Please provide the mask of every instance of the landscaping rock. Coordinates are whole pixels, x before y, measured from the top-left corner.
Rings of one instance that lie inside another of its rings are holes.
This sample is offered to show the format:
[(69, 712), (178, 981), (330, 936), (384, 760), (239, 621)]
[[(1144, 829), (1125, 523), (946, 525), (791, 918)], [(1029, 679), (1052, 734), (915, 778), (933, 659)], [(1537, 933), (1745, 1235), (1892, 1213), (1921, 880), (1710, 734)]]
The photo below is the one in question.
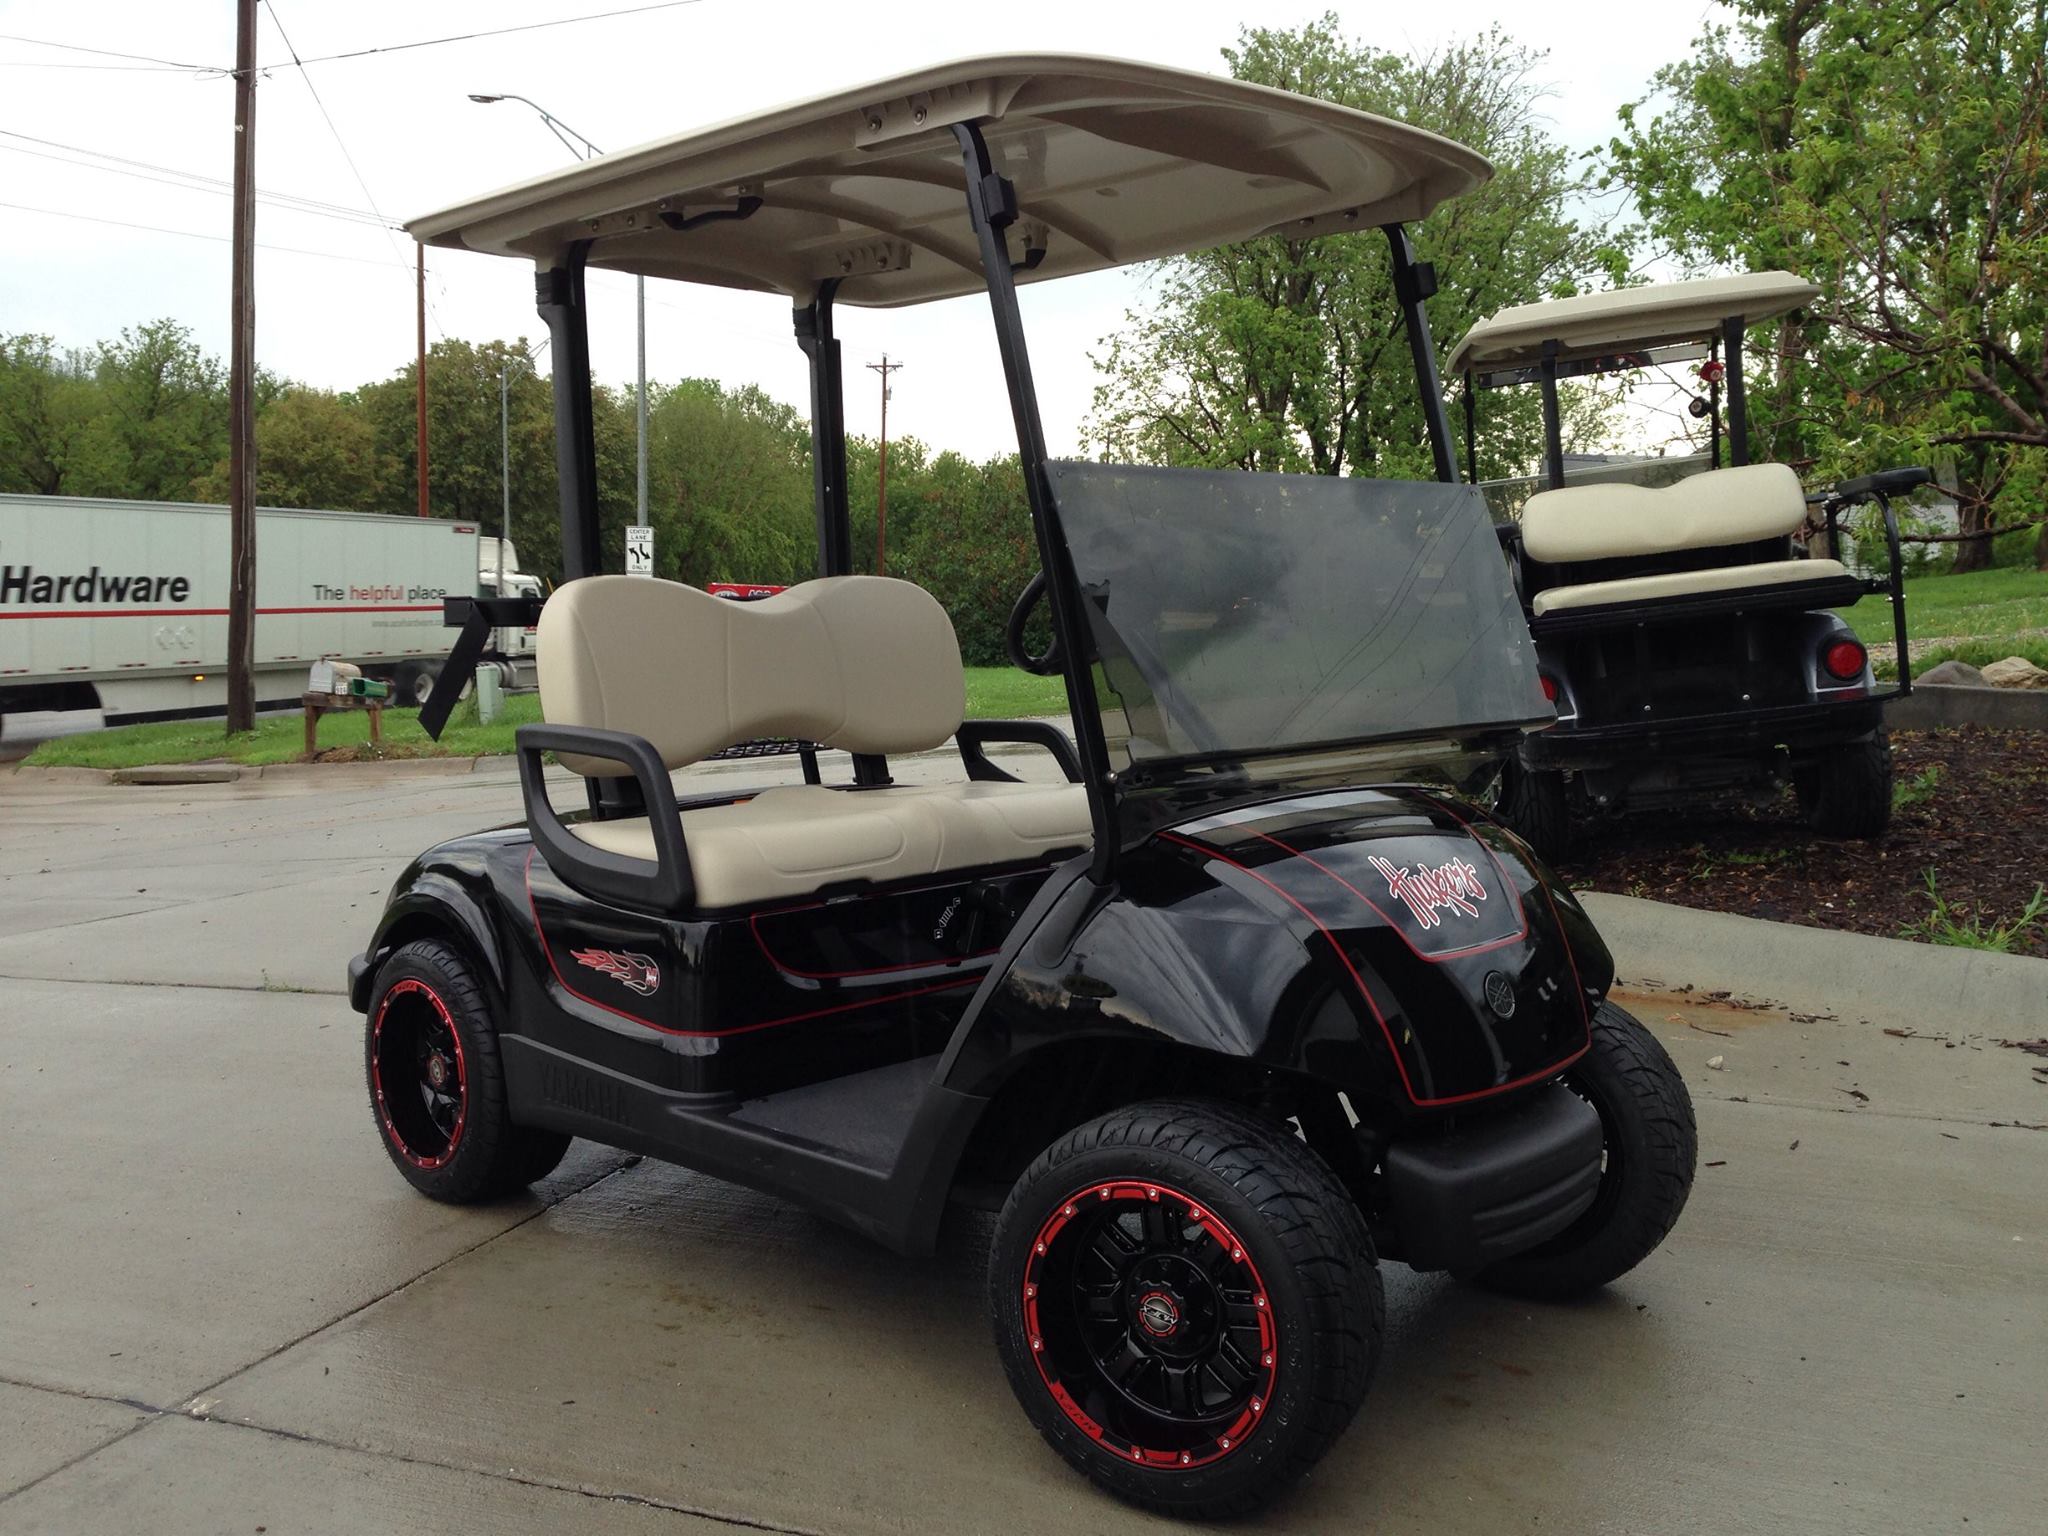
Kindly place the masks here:
[(1983, 672), (1974, 666), (1954, 660), (1946, 660), (1915, 676), (1915, 683), (1957, 686), (1986, 686), (1986, 681)]
[(2048, 689), (2048, 671), (2020, 656), (2012, 656), (1992, 663), (1982, 669), (1982, 681), (1992, 687), (2037, 689)]

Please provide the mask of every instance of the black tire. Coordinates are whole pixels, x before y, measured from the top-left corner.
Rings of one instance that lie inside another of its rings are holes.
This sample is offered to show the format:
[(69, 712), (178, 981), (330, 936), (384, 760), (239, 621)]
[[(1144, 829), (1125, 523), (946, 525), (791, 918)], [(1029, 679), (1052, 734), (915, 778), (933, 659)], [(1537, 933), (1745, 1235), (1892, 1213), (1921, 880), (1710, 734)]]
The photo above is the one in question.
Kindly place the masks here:
[(1514, 831), (1546, 862), (1556, 863), (1568, 856), (1572, 846), (1572, 824), (1568, 797), (1563, 773), (1552, 770), (1531, 770), (1512, 758), (1502, 769), (1494, 813)]
[(444, 1203), (466, 1204), (506, 1196), (546, 1176), (559, 1164), (572, 1138), (565, 1134), (516, 1125), (510, 1119), (497, 1040), (484, 993), (463, 955), (441, 940), (418, 940), (402, 946), (380, 968), (365, 1021), (365, 1068), (371, 1108), (380, 1139), (395, 1166), (418, 1191)]
[(399, 672), (393, 700), (396, 705), (407, 708), (422, 708), (430, 697), (438, 678), (438, 669), (428, 666), (417, 665), (406, 667)]
[(1535, 1248), (1489, 1267), (1478, 1278), (1488, 1287), (1518, 1296), (1554, 1300), (1575, 1297), (1611, 1282), (1641, 1263), (1669, 1234), (1686, 1204), (1697, 1161), (1697, 1132), (1691, 1097), (1667, 1052), (1642, 1024), (1618, 1007), (1603, 1002), (1593, 1018), (1591, 1048), (1568, 1072), (1564, 1081), (1599, 1111), (1605, 1142), (1605, 1168), (1593, 1206), (1568, 1229)]
[[(1014, 1187), (1001, 1213), (991, 1252), (989, 1294), (999, 1354), (1026, 1414), (1058, 1454), (1108, 1492), (1160, 1514), (1196, 1519), (1232, 1516), (1259, 1509), (1303, 1477), (1348, 1424), (1364, 1398), (1380, 1349), (1385, 1306), (1373, 1245), (1354, 1201), (1326, 1164), (1282, 1123), (1226, 1104), (1176, 1101), (1133, 1105), (1081, 1126), (1038, 1157)], [(1125, 1387), (1114, 1386), (1099, 1364), (1102, 1351), (1117, 1354)], [(1173, 1410), (1146, 1406), (1145, 1395), (1184, 1398)]]
[(1838, 839), (1876, 839), (1889, 829), (1893, 807), (1893, 760), (1887, 732), (1881, 729), (1865, 740), (1831, 748), (1795, 772), (1794, 781), (1800, 804), (1813, 830), (1820, 836)]

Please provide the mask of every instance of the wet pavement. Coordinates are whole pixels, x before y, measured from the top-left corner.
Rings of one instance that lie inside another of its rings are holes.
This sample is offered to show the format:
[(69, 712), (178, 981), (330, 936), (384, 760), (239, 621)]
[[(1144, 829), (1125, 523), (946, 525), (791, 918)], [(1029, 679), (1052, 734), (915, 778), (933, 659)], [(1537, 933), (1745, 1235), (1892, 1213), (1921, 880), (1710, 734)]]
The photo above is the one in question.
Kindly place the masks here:
[[(0, 775), (0, 1532), (713, 1531), (1072, 1533), (1162, 1528), (1089, 1490), (1029, 1432), (996, 1364), (980, 1297), (986, 1221), (953, 1219), (935, 1260), (902, 1260), (768, 1197), (584, 1144), (532, 1198), (456, 1211), (412, 1195), (378, 1148), (361, 1085), (360, 1022), (340, 995), (341, 977), (403, 862), (431, 840), (518, 817), (508, 763), (473, 772), (343, 769), (208, 786), (120, 789), (88, 775)], [(1698, 1100), (1703, 1168), (1680, 1228), (1643, 1268), (1585, 1304), (1536, 1307), (1388, 1265), (1388, 1346), (1366, 1408), (1308, 1485), (1255, 1526), (1286, 1532), (2038, 1532), (2048, 1428), (2048, 1144), (2048, 1060), (1996, 1042), (2044, 1032), (2043, 1018), (1939, 1017), (1881, 979), (1846, 1002), (1832, 935), (1754, 925), (1778, 950), (1779, 1006), (1744, 1009), (1674, 989), (1726, 987), (1728, 937), (1658, 911), (1657, 955), (1621, 954), (1625, 976), (1658, 978), (1624, 999), (1670, 1046)], [(1919, 949), (1898, 958), (1901, 976), (1961, 958)]]

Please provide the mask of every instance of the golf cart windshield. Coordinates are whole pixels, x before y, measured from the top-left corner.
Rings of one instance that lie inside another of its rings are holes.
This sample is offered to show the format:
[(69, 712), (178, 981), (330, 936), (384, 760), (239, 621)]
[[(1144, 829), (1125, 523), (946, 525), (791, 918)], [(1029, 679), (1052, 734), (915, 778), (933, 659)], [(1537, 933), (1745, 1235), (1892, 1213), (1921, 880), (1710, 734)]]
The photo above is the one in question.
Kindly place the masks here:
[(1259, 755), (1398, 738), (1449, 737), (1551, 722), (1528, 631), (1482, 499), (1470, 485), (1146, 468), (1067, 462), (1049, 465), (1053, 499), (1095, 645), (1105, 736), (1135, 763), (1180, 758)]

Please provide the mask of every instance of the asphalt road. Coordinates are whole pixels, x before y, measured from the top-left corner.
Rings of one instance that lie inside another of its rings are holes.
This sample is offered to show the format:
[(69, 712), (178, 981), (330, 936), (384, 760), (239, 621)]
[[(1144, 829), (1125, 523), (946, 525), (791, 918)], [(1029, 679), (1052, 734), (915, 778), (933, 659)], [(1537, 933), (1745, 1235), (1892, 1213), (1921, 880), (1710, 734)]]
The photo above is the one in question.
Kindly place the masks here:
[[(1121, 1532), (1162, 1528), (1089, 1491), (1029, 1433), (996, 1364), (979, 1299), (985, 1225), (955, 1221), (936, 1261), (900, 1260), (769, 1198), (581, 1144), (538, 1196), (487, 1209), (447, 1210), (412, 1195), (378, 1149), (361, 1083), (359, 1023), (338, 990), (399, 866), (429, 840), (516, 818), (518, 796), (505, 764), (454, 777), (347, 769), (193, 788), (132, 788), (0, 769), (0, 1532), (542, 1532)], [(2043, 1018), (1972, 1017), (1966, 1002), (1935, 1017), (1898, 982), (1958, 957), (1920, 951), (1829, 970), (1842, 937), (1756, 925), (1735, 938), (1826, 993), (1760, 1011), (1695, 1005), (1674, 990), (1729, 947), (1723, 926), (1689, 949), (1685, 915), (1616, 910), (1657, 954), (1621, 954), (1625, 973), (1665, 983), (1631, 1002), (1672, 1047), (1698, 1098), (1704, 1166), (1683, 1223), (1658, 1256), (1602, 1296), (1576, 1307), (1531, 1307), (1389, 1265), (1390, 1339), (1367, 1407), (1310, 1484), (1258, 1527), (1287, 1532), (2038, 1533), (2048, 1418), (2048, 1136), (2043, 1061), (1992, 1041), (2043, 1032)]]

